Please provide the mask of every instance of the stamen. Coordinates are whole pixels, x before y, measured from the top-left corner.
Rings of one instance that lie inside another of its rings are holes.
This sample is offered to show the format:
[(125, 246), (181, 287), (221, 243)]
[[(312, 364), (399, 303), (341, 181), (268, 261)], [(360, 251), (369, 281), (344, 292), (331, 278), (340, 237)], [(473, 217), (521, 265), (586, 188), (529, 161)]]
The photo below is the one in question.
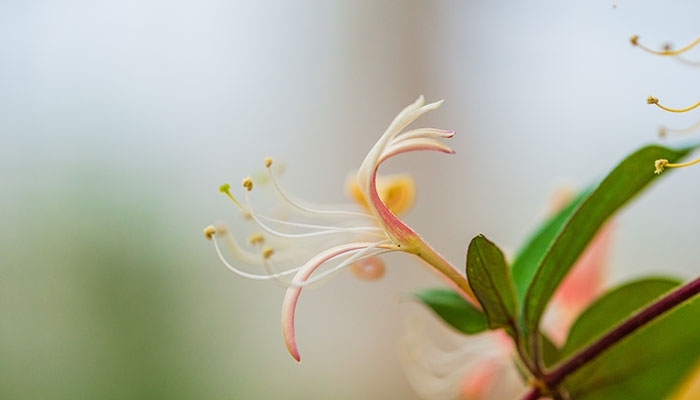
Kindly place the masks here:
[(214, 239), (213, 241), (216, 252), (218, 256), (222, 262), (229, 270), (238, 275), (252, 280), (268, 280), (277, 279), (281, 277), (287, 276), (295, 273), (302, 268), (301, 266), (288, 270), (274, 274), (263, 275), (255, 274), (248, 273), (244, 271), (238, 269), (232, 265), (227, 261), (222, 253), (218, 244), (217, 240)]
[(245, 178), (244, 178), (242, 182), (243, 187), (244, 187), (248, 190), (246, 191), (251, 191), (253, 188), (253, 181), (251, 177), (249, 176)]
[(695, 132), (700, 129), (700, 120), (693, 125), (683, 129), (669, 129), (665, 127), (659, 127), (659, 136), (663, 138), (670, 134), (675, 135), (682, 135), (689, 134)]
[(655, 174), (657, 174), (657, 175), (661, 173), (666, 165), (668, 165), (668, 161), (665, 159), (659, 159), (655, 161)]
[(673, 56), (678, 55), (692, 48), (700, 42), (700, 38), (697, 39), (690, 44), (678, 50), (671, 50), (669, 45), (665, 46), (663, 51), (659, 51), (651, 49), (639, 43), (639, 36), (635, 34), (630, 40), (633, 46), (639, 47), (643, 50), (653, 54), (665, 56)]
[[(225, 184), (220, 187), (220, 191), (232, 200), (242, 211), (248, 215), (263, 229), (269, 233), (281, 237), (294, 238), (314, 236), (336, 233), (347, 232), (358, 232), (380, 237), (384, 239), (385, 235), (380, 235), (374, 232), (383, 232), (382, 228), (373, 226), (357, 227), (339, 227), (297, 223), (282, 220), (258, 214), (252, 210), (247, 191), (246, 198), (248, 202), (248, 207), (241, 204), (230, 192), (230, 185)], [(276, 231), (261, 222), (260, 219), (264, 219), (273, 222), (289, 226), (312, 229), (326, 229), (328, 230), (317, 232), (313, 232), (305, 234), (288, 234)]]
[(694, 165), (700, 162), (700, 158), (693, 161), (685, 163), (673, 164), (664, 159), (660, 159), (655, 161), (655, 165), (656, 169), (654, 173), (659, 174), (666, 168), (681, 168)]
[[(339, 257), (349, 255), (349, 257), (339, 264), (332, 268), (317, 275), (312, 278), (301, 281), (292, 281), (288, 286), (302, 288), (314, 284), (334, 274), (347, 267), (353, 263), (361, 261), (371, 257), (377, 256), (391, 252), (399, 251), (402, 250), (393, 244), (389, 245), (390, 241), (386, 240), (370, 244), (369, 246), (358, 249), (347, 251), (332, 256), (315, 267), (319, 267), (327, 262)], [(371, 253), (372, 250), (376, 250), (378, 248), (382, 249)]]
[(250, 245), (253, 245), (260, 244), (264, 243), (264, 238), (262, 234), (260, 233), (254, 233), (249, 236), (248, 241)]
[[(284, 200), (294, 207), (305, 212), (314, 214), (331, 215), (362, 216), (360, 217), (377, 218), (370, 214), (358, 212), (339, 210), (319, 210), (306, 207), (292, 200), (282, 189), (274, 175), (270, 166), (272, 164), (272, 160), (268, 156), (265, 161), (271, 180), (277, 191)], [(267, 163), (269, 158), (269, 164)]]
[(697, 107), (700, 106), (700, 102), (699, 102), (692, 106), (684, 109), (674, 109), (668, 108), (660, 104), (658, 99), (654, 97), (650, 96), (647, 99), (647, 103), (650, 104), (654, 104), (656, 105), (660, 108), (667, 111), (672, 112), (678, 113), (685, 112), (692, 110)]
[(379, 251), (372, 253), (366, 254), (360, 257), (361, 251), (359, 251), (349, 258), (333, 268), (318, 275), (313, 278), (306, 281), (302, 284), (297, 283), (293, 283), (289, 286), (308, 286), (314, 284), (343, 269), (350, 266), (353, 263), (362, 261), (369, 258), (382, 255), (391, 252), (400, 251), (399, 247), (392, 249), (388, 249)]
[(215, 235), (216, 233), (216, 229), (214, 226), (210, 225), (204, 229), (204, 234), (207, 239), (211, 240), (214, 234)]
[(237, 259), (247, 264), (255, 265), (259, 265), (259, 256), (255, 253), (248, 251), (242, 247), (224, 225), (218, 225), (216, 228), (216, 236), (223, 239), (231, 254)]
[(274, 250), (270, 247), (266, 247), (264, 248), (263, 248), (261, 253), (264, 259), (266, 260), (270, 258), (274, 253)]
[[(311, 279), (304, 282), (291, 282), (287, 285), (294, 287), (304, 287), (315, 283), (328, 276), (337, 272), (351, 263), (370, 257), (394, 251), (401, 250), (394, 246), (390, 247), (384, 247), (384, 249), (371, 254), (365, 254), (364, 252), (369, 249), (373, 249), (379, 246), (386, 246), (386, 242), (378, 242), (368, 247), (351, 251), (331, 257), (327, 261), (342, 255), (353, 255), (337, 266)], [(304, 265), (296, 267), (283, 271), (264, 275), (248, 273), (235, 267), (228, 262), (221, 251), (216, 238), (212, 239), (217, 254), (221, 261), (229, 270), (237, 275), (253, 280), (258, 280), (263, 281), (277, 279), (294, 274), (304, 267)]]
[[(337, 233), (352, 232), (362, 233), (383, 238), (387, 237), (383, 234), (380, 234), (375, 232), (384, 232), (383, 228), (371, 226), (351, 227), (337, 227), (307, 224), (295, 223), (279, 220), (269, 217), (263, 216), (255, 212), (252, 208), (249, 195), (246, 191), (246, 200), (248, 207), (247, 209), (256, 223), (267, 232), (276, 236), (288, 238), (300, 238), (317, 236)], [(264, 224), (260, 218), (291, 226), (295, 226), (304, 228), (325, 229), (313, 232), (305, 233), (288, 233), (277, 231)]]

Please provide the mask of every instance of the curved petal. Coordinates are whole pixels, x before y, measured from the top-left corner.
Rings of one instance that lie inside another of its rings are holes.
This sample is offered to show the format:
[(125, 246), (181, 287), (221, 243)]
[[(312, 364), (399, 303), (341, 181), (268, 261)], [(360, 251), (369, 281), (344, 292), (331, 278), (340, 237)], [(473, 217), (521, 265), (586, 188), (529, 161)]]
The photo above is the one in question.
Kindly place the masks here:
[(452, 138), (455, 132), (448, 130), (443, 130), (431, 128), (422, 128), (404, 132), (396, 136), (393, 141), (394, 144), (408, 139), (417, 138)]
[[(285, 344), (288, 350), (295, 360), (300, 361), (300, 355), (296, 346), (294, 324), (295, 310), (297, 302), (301, 292), (302, 286), (292, 286), (287, 289), (283, 302), (282, 311), (282, 328)], [(295, 275), (291, 284), (300, 284), (305, 282), (315, 270), (326, 262), (350, 251), (374, 247), (377, 243), (361, 242), (341, 245), (325, 250), (309, 260)]]
[(428, 150), (437, 151), (450, 154), (454, 154), (454, 150), (448, 146), (434, 139), (426, 138), (413, 138), (401, 141), (388, 147), (379, 159), (378, 164), (382, 163), (387, 159), (402, 153), (413, 151), (423, 151)]

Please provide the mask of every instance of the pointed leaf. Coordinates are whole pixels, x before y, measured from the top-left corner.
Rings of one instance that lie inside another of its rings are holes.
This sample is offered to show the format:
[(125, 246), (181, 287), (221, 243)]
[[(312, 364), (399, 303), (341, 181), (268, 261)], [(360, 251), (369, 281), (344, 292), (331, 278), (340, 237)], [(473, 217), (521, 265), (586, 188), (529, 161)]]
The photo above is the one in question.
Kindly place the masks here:
[(553, 216), (549, 218), (529, 240), (526, 244), (518, 253), (511, 267), (511, 271), (518, 296), (518, 299), (522, 302), (539, 265), (546, 254), (552, 243), (572, 214), (591, 192), (586, 191), (572, 199), (569, 203)]
[[(672, 310), (632, 334), (568, 377), (563, 383), (572, 398), (583, 400), (608, 400), (619, 399), (654, 400), (668, 397), (693, 370), (700, 357), (700, 299), (696, 298)], [(662, 279), (646, 279), (623, 286), (602, 297), (583, 313), (572, 329), (570, 342), (566, 344), (564, 350), (570, 353), (582, 343), (593, 339), (625, 319), (625, 315), (640, 304), (651, 302), (674, 287), (674, 281)]]
[(580, 255), (605, 221), (657, 177), (653, 172), (654, 161), (658, 159), (666, 159), (673, 163), (679, 160), (692, 149), (675, 150), (653, 145), (642, 148), (625, 159), (611, 172), (573, 212), (562, 227), (539, 264), (526, 293), (523, 308), (523, 317), (527, 328), (532, 331), (536, 330), (543, 313), (552, 295)]
[(674, 279), (653, 277), (636, 280), (608, 291), (581, 313), (571, 327), (565, 343), (561, 350), (561, 357), (566, 357), (573, 354), (603, 334), (617, 326), (632, 314), (671, 290), (680, 284), (680, 281)]
[(458, 293), (452, 290), (443, 288), (426, 289), (414, 294), (419, 300), (430, 308), (449, 325), (460, 332), (467, 334), (474, 334), (482, 332), (489, 328), (486, 317), (482, 311), (477, 308)]
[(517, 301), (514, 287), (506, 261), (500, 249), (482, 235), (478, 235), (470, 243), (467, 256), (467, 276), (471, 287), (483, 308), (489, 322), (489, 328), (496, 329), (508, 325), (513, 326), (517, 318)]

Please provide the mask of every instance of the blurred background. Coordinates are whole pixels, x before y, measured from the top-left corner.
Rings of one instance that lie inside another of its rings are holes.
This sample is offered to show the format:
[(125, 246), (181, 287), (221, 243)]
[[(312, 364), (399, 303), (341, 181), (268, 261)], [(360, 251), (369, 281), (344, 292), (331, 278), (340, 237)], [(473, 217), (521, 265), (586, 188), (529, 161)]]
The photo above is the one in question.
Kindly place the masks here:
[[(272, 399), (419, 399), (404, 375), (397, 347), (407, 314), (429, 314), (404, 298), (413, 290), (440, 284), (414, 260), (404, 255), (387, 256), (388, 274), (379, 282), (362, 283), (346, 272), (300, 298), (296, 334), (305, 361), (297, 366), (283, 345), (279, 324), (282, 287), (235, 277), (222, 266), (201, 230), (210, 223), (227, 220), (240, 238), (248, 233), (235, 207), (216, 190), (224, 182), (234, 183), (259, 169), (268, 154), (285, 163), (284, 183), (295, 194), (313, 201), (345, 202), (344, 183), (395, 114), (422, 93), (430, 102), (444, 97), (445, 105), (416, 124), (455, 130), (454, 155), (421, 154), (399, 157), (382, 172), (412, 172), (419, 186), (416, 208), (405, 220), (457, 266), (463, 265), (467, 240), (481, 232), (512, 253), (545, 215), (551, 194), (562, 184), (580, 188), (599, 178), (630, 151), (657, 139), (659, 125), (682, 129), (700, 120), (700, 112), (672, 115), (644, 103), (649, 94), (680, 108), (700, 100), (700, 69), (634, 49), (628, 39), (635, 34), (652, 49), (670, 43), (679, 48), (698, 37), (698, 2), (606, 1), (444, 1), (274, 2), (184, 1), (1, 1), (0, 9), (0, 399), (153, 398)], [(669, 274), (687, 278), (697, 274), (700, 255), (696, 233), (700, 167), (674, 172), (626, 208), (617, 219), (609, 284), (646, 273)], [(687, 57), (700, 61), (697, 50)]]

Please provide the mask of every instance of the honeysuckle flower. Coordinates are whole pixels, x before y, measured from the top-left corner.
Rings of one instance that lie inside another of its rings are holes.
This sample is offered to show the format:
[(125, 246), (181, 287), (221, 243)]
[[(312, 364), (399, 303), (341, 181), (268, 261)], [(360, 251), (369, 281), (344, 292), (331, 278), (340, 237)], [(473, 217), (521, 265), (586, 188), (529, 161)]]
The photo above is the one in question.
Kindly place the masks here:
[[(282, 189), (270, 168), (273, 162), (270, 158), (264, 159), (270, 179), (282, 201), (304, 215), (311, 215), (323, 220), (326, 224), (313, 224), (289, 221), (260, 214), (252, 205), (249, 195), (255, 184), (250, 177), (243, 179), (246, 203), (240, 202), (231, 192), (229, 184), (219, 188), (256, 223), (266, 235), (282, 241), (288, 249), (304, 248), (302, 241), (327, 237), (336, 238), (314, 243), (320, 250), (300, 265), (282, 270), (277, 269), (275, 260), (279, 255), (272, 246), (263, 247), (264, 238), (249, 241), (258, 248), (259, 256), (241, 248), (226, 229), (210, 226), (205, 229), (205, 236), (213, 241), (218, 256), (231, 271), (246, 278), (257, 280), (276, 280), (288, 286), (282, 306), (282, 329), (285, 345), (295, 360), (301, 361), (295, 338), (294, 322), (296, 305), (303, 288), (352, 265), (361, 270), (355, 274), (377, 271), (376, 257), (382, 254), (399, 251), (415, 255), (427, 263), (433, 270), (467, 298), (474, 299), (465, 277), (395, 215), (413, 203), (414, 190), (404, 176), (403, 180), (396, 178), (381, 182), (377, 170), (383, 162), (396, 155), (413, 151), (429, 150), (452, 154), (453, 150), (436, 139), (453, 137), (454, 132), (436, 129), (419, 129), (404, 131), (407, 126), (425, 113), (440, 107), (442, 101), (425, 105), (423, 95), (397, 115), (364, 159), (356, 175), (357, 188), (368, 213), (351, 210), (334, 210), (318, 207), (310, 207), (295, 200)], [(226, 261), (216, 239), (223, 234), (232, 244), (232, 254), (241, 261), (262, 266), (264, 274), (246, 272)], [(334, 261), (340, 262), (322, 272), (316, 271)], [(384, 191), (384, 197), (379, 190), (394, 187), (394, 194)], [(274, 228), (276, 226), (297, 230), (293, 232)]]
[[(472, 336), (466, 336), (452, 332), (442, 332), (442, 336), (448, 336), (453, 343), (450, 351), (439, 348), (420, 325), (414, 321), (402, 339), (402, 354), (405, 360), (404, 366), (410, 381), (418, 393), (426, 399), (448, 399), (479, 400), (509, 398), (517, 398), (527, 387), (518, 377), (518, 373), (512, 361), (517, 356), (512, 339), (502, 331), (490, 331)], [(557, 344), (562, 344), (571, 325), (577, 315), (601, 293), (606, 275), (613, 225), (609, 223), (604, 226), (581, 256), (555, 294), (543, 322), (544, 331)], [(572, 196), (571, 191), (560, 191), (555, 194), (551, 207), (555, 211), (565, 205)]]

